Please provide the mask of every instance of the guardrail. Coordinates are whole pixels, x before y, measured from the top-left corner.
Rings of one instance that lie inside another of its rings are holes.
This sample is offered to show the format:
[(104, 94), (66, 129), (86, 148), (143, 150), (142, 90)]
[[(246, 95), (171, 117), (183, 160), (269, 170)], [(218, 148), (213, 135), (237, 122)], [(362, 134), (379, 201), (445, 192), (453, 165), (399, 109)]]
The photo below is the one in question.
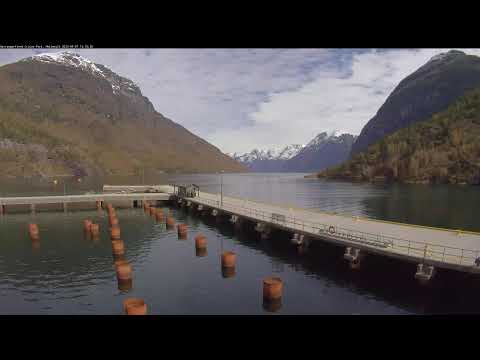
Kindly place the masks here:
[(465, 249), (410, 240), (378, 234), (374, 234), (356, 230), (340, 227), (333, 225), (303, 220), (283, 214), (273, 213), (252, 208), (223, 201), (223, 206), (217, 201), (198, 197), (191, 200), (223, 210), (255, 219), (266, 221), (304, 232), (327, 237), (372, 248), (383, 249), (388, 252), (392, 252), (417, 258), (424, 261), (431, 260), (450, 264), (466, 266), (476, 266), (475, 260), (479, 258), (480, 250)]

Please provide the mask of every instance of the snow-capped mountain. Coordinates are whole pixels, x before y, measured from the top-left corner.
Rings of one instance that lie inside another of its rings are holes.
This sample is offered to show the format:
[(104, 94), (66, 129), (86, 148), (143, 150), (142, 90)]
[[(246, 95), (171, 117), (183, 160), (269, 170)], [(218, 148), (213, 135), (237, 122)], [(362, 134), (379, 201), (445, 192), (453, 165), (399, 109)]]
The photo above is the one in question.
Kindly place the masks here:
[(247, 166), (251, 171), (258, 172), (277, 172), (282, 171), (283, 166), (287, 160), (295, 156), (305, 146), (298, 144), (291, 144), (282, 148), (272, 149), (255, 149), (250, 152), (242, 154), (235, 153), (227, 155)]
[(353, 144), (356, 138), (356, 136), (349, 134), (343, 134), (337, 135), (339, 132), (334, 132), (330, 134), (326, 132), (322, 132), (313, 139), (297, 154), (286, 162), (282, 171), (304, 172), (319, 171), (316, 169), (322, 169), (340, 164), (348, 158)]
[(232, 154), (228, 154), (236, 160), (247, 164), (259, 160), (287, 160), (291, 158), (297, 154), (305, 145), (293, 144), (292, 145), (288, 145), (283, 148), (279, 149), (271, 149), (263, 150), (255, 149), (248, 153), (240, 154), (236, 153)]
[(111, 85), (113, 93), (117, 94), (121, 91), (123, 92), (140, 93), (139, 87), (132, 81), (126, 78), (119, 76), (103, 65), (94, 63), (91, 61), (73, 52), (65, 51), (66, 52), (52, 53), (48, 53), (38, 54), (20, 61), (37, 61), (47, 63), (59, 64), (79, 69), (87, 72), (95, 76), (106, 79)]
[(0, 66), (0, 165), (3, 169), (0, 176), (47, 176), (61, 174), (68, 174), (77, 176), (113, 174), (123, 175), (137, 173), (142, 169), (165, 172), (215, 172), (221, 170), (228, 172), (242, 172), (248, 169), (224, 154), (217, 148), (158, 112), (133, 81), (117, 74), (102, 65), (70, 52), (58, 52), (37, 55), (12, 63)]
[(263, 150), (255, 149), (248, 153), (242, 154), (235, 153), (227, 155), (248, 166), (251, 171), (256, 172), (308, 172), (322, 169), (326, 166), (332, 166), (340, 163), (347, 158), (354, 140), (355, 136), (348, 134), (343, 134), (337, 135), (337, 131), (331, 133), (323, 132), (319, 134), (306, 145), (293, 144), (279, 149), (271, 149)]

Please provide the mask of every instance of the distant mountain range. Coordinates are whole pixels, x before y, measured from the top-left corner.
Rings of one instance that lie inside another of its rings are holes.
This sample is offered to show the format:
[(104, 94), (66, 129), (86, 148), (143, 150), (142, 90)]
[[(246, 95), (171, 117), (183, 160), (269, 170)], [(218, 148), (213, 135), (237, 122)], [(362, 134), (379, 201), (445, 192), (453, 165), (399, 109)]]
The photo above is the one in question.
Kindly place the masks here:
[(298, 144), (292, 144), (279, 149), (255, 149), (247, 153), (241, 154), (237, 153), (229, 154), (233, 159), (247, 166), (250, 171), (257, 172), (281, 172), (283, 167), (288, 160), (298, 154), (298, 152), (302, 150), (303, 146)]
[(418, 183), (480, 184), (480, 58), (457, 51), (450, 51), (434, 57), (412, 74), (403, 79), (375, 115), (364, 128), (352, 148), (352, 157), (344, 163), (320, 172), (318, 177), (365, 181), (393, 181)]
[(246, 167), (224, 154), (217, 148), (156, 111), (150, 101), (142, 94), (140, 89), (134, 82), (119, 75), (100, 64), (96, 64), (74, 53), (63, 52), (36, 55), (11, 64), (0, 66), (0, 176), (22, 176), (68, 174), (73, 175), (112, 174), (126, 174), (139, 173), (143, 168), (167, 172), (213, 172), (221, 170), (238, 172), (247, 171)]
[(327, 167), (336, 165), (346, 160), (350, 152), (355, 136), (348, 134), (343, 134), (338, 136), (334, 134), (328, 135), (325, 131), (318, 135), (306, 145), (293, 144), (279, 149), (255, 149), (250, 152), (243, 154), (234, 153), (229, 155), (234, 159), (244, 164), (253, 172), (310, 172), (323, 169)]

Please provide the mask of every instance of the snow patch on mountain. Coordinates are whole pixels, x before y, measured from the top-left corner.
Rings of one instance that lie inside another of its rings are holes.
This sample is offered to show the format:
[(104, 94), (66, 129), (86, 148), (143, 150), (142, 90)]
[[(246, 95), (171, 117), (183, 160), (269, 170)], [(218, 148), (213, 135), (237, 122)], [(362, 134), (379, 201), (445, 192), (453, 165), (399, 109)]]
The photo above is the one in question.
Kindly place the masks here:
[(312, 149), (317, 150), (324, 146), (324, 145), (334, 143), (340, 143), (344, 141), (344, 137), (348, 135), (337, 130), (336, 130), (329, 133), (325, 132), (320, 133), (305, 146), (305, 149)]
[(264, 160), (287, 160), (293, 157), (300, 152), (304, 145), (296, 144), (292, 144), (286, 146), (282, 148), (272, 149), (255, 149), (248, 153), (240, 154), (236, 153), (230, 154), (226, 154), (238, 161), (245, 163), (252, 163), (253, 161)]
[(245, 164), (251, 164), (256, 161), (271, 160), (289, 160), (306, 151), (317, 151), (329, 144), (341, 143), (345, 140), (345, 136), (350, 136), (337, 130), (335, 130), (330, 132), (324, 132), (320, 133), (307, 144), (306, 145), (294, 144), (277, 149), (255, 149), (247, 153), (242, 154), (236, 153), (230, 154), (232, 153), (226, 154), (234, 159)]
[(38, 54), (22, 60), (23, 61), (37, 61), (62, 65), (77, 68), (99, 77), (105, 78), (111, 85), (113, 93), (116, 95), (121, 92), (127, 93), (130, 92), (141, 94), (139, 87), (132, 81), (116, 74), (106, 67), (102, 65), (93, 63), (93, 62), (75, 53), (67, 51), (56, 53), (46, 53)]

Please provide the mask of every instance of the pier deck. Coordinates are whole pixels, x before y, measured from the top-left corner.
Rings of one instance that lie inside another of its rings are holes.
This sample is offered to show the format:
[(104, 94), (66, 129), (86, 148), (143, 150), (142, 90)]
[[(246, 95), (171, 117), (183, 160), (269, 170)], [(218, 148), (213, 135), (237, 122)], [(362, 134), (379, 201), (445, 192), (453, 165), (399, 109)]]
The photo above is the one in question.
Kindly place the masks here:
[(311, 239), (322, 240), (376, 254), (398, 258), (417, 263), (424, 263), (443, 268), (448, 268), (465, 272), (480, 273), (480, 267), (475, 265), (475, 261), (480, 255), (480, 233), (435, 228), (376, 220), (359, 217), (341, 215), (270, 204), (224, 196), (222, 207), (220, 195), (201, 192), (199, 196), (191, 198), (184, 198), (184, 200), (210, 207), (225, 213), (247, 218), (253, 221), (307, 236)]
[[(373, 253), (384, 256), (397, 258), (415, 263), (473, 273), (480, 273), (480, 267), (475, 264), (480, 255), (480, 233), (436, 228), (391, 222), (303, 209), (290, 206), (270, 204), (227, 196), (223, 196), (223, 204), (220, 194), (213, 194), (201, 191), (196, 197), (173, 197), (190, 205), (194, 204), (217, 210), (220, 215), (234, 215), (240, 218), (244, 218), (268, 228), (277, 228), (296, 234), (305, 235), (308, 239), (328, 242), (367, 253)], [(174, 186), (165, 185), (143, 186), (106, 186), (108, 191), (114, 191), (118, 193), (110, 193), (56, 196), (12, 197), (0, 198), (0, 210), (12, 205), (59, 204), (90, 202), (139, 201), (169, 201), (176, 193)], [(158, 192), (144, 193), (147, 188)]]
[(104, 201), (108, 202), (119, 201), (124, 201), (145, 200), (149, 201), (160, 200), (167, 200), (170, 198), (170, 194), (166, 193), (129, 193), (121, 194), (115, 193), (107, 194), (103, 193), (101, 194), (68, 195), (56, 196), (44, 196), (22, 197), (4, 197), (0, 198), (0, 206), (19, 205), (51, 204), (74, 203), (89, 202)]

